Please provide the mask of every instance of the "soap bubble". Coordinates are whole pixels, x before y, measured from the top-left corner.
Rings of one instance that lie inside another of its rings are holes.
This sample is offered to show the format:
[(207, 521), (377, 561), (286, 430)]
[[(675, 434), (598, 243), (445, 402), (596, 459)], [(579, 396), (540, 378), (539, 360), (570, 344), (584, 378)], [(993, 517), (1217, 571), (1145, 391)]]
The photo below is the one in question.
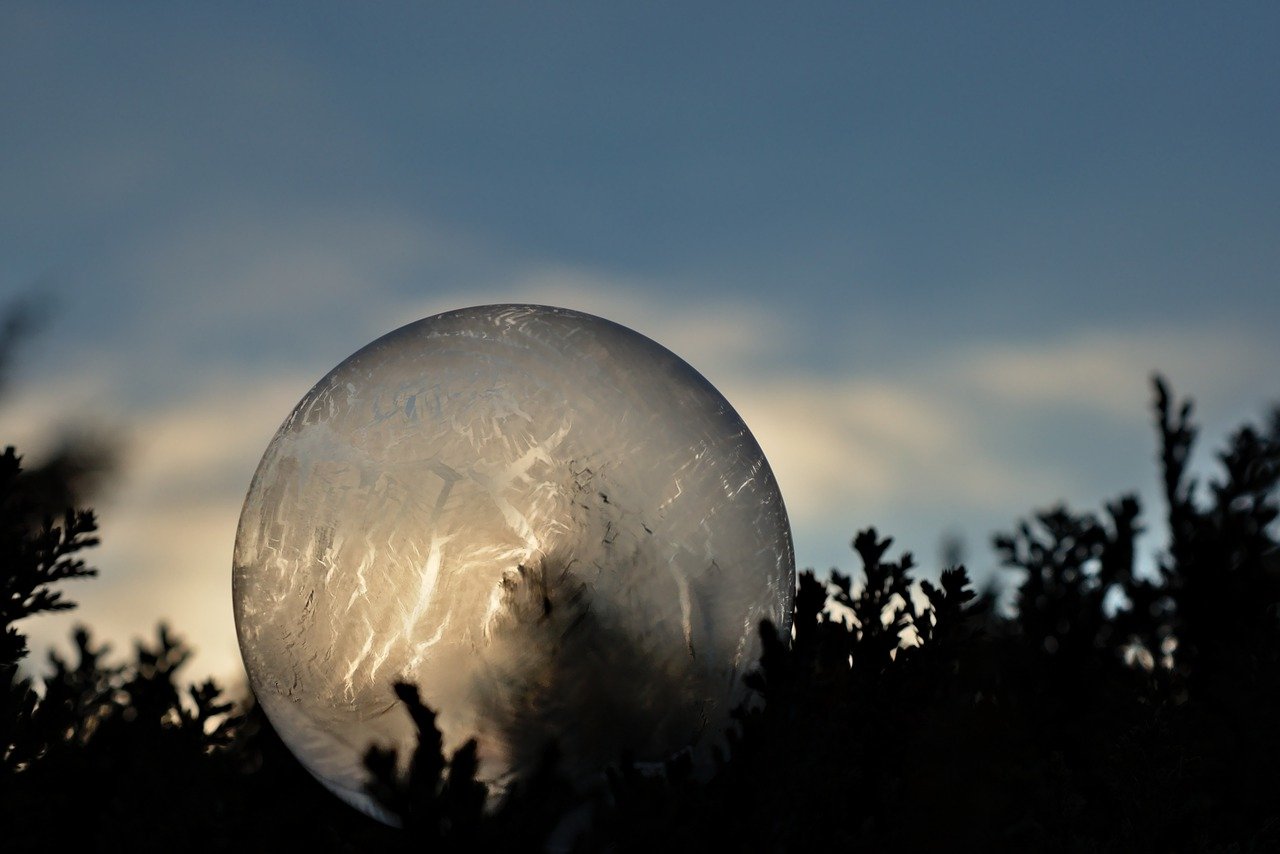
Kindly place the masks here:
[(234, 551), (233, 599), (240, 646), (255, 696), (291, 751), (329, 789), (363, 811), (389, 819), (366, 795), (363, 756), (371, 744), (398, 747), (405, 758), (416, 744), (412, 724), (391, 689), (397, 679), (414, 683), (438, 714), (446, 751), (478, 738), (482, 778), (499, 783), (530, 769), (552, 737), (559, 742), (564, 770), (582, 780), (630, 749), (639, 760), (659, 760), (691, 744), (715, 743), (744, 694), (740, 678), (759, 657), (757, 627), (764, 618), (789, 631), (795, 564), (786, 512), (769, 465), (747, 427), (716, 389), (680, 358), (635, 331), (587, 314), (541, 306), (493, 305), (448, 312), (404, 326), (353, 354), (321, 380), (288, 416), (263, 455), (244, 504)]

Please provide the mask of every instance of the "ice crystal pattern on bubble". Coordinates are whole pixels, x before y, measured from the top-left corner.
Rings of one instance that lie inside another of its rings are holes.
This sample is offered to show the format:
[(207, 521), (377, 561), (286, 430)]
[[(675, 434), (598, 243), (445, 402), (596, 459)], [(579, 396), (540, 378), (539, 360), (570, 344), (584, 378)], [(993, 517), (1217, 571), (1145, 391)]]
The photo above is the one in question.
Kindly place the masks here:
[(627, 749), (652, 760), (720, 733), (740, 694), (740, 677), (759, 656), (756, 626), (764, 619), (789, 626), (795, 565), (785, 509), (769, 466), (745, 424), (717, 390), (681, 359), (642, 335), (608, 321), (570, 310), (499, 304), (440, 314), (398, 329), (355, 353), (321, 380), (291, 412), (263, 456), (244, 505), (234, 555), (234, 607), (241, 648), (255, 694), (295, 755), (328, 787), (362, 810), (378, 812), (365, 795), (362, 756), (371, 743), (412, 748), (412, 726), (391, 691), (397, 678), (415, 683), (438, 714), (447, 749), (477, 736), (483, 775), (494, 781), (526, 769), (547, 739), (556, 738), (569, 771), (589, 774)]

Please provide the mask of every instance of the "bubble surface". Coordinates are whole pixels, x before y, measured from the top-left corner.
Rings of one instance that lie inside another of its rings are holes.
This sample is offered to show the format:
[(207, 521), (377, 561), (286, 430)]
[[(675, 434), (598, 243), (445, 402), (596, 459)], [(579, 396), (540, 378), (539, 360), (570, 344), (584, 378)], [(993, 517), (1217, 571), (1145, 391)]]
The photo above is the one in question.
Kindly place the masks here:
[(396, 680), (413, 682), (438, 714), (446, 752), (477, 737), (483, 778), (498, 782), (529, 769), (551, 737), (560, 743), (565, 771), (590, 775), (629, 748), (643, 761), (718, 738), (742, 692), (740, 677), (759, 657), (757, 626), (765, 618), (789, 630), (795, 562), (786, 512), (769, 465), (745, 424), (712, 385), (672, 352), (624, 326), (578, 312), (539, 306), (493, 304), (441, 314), (401, 327), (352, 355), (316, 384), (287, 418), (263, 455), (242, 510), (234, 554), (233, 599), (241, 650), (256, 698), (293, 753), (327, 787), (360, 809), (387, 819), (364, 792), (363, 756), (370, 745), (395, 746), (405, 758), (415, 745), (412, 724), (391, 690)]

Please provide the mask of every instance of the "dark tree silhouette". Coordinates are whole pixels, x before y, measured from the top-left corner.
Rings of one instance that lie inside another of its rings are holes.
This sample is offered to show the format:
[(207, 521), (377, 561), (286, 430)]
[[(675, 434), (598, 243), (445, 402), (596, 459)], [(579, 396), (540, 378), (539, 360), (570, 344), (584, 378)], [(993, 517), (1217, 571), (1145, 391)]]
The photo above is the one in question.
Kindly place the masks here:
[[(1157, 379), (1155, 410), (1169, 537), (1152, 578), (1135, 569), (1143, 510), (1134, 496), (1120, 496), (1095, 513), (1050, 507), (994, 539), (996, 554), (1017, 585), (1015, 613), (1003, 616), (990, 592), (975, 593), (963, 566), (946, 567), (935, 582), (915, 578), (915, 562), (872, 528), (854, 538), (860, 573), (800, 574), (791, 638), (761, 625), (762, 657), (747, 679), (751, 694), (705, 772), (685, 753), (657, 768), (621, 754), (595, 786), (573, 786), (559, 768), (556, 744), (524, 762), (525, 773), (501, 794), (477, 781), (474, 742), (445, 757), (434, 713), (407, 684), (396, 690), (420, 737), (405, 763), (379, 745), (369, 747), (370, 791), (404, 826), (388, 828), (342, 805), (301, 769), (251, 702), (235, 709), (214, 683), (186, 687), (179, 679), (187, 650), (165, 630), (123, 663), (114, 663), (84, 629), (76, 632), (74, 660), (52, 659), (52, 675), (35, 686), (17, 670), (26, 648), (18, 623), (48, 610), (68, 607), (61, 586), (93, 573), (80, 557), (96, 541), (93, 515), (75, 510), (32, 523), (40, 498), (11, 450), (0, 459), (0, 554), (3, 558), (0, 739), (0, 826), (6, 851), (60, 847), (227, 850), (278, 847), (347, 851), (394, 848), (434, 851), (616, 851), (1009, 850), (1086, 851), (1280, 850), (1280, 727), (1280, 545), (1276, 537), (1280, 418), (1235, 432), (1218, 458), (1220, 475), (1201, 486), (1186, 474), (1196, 435), (1191, 409)], [(588, 718), (618, 701), (586, 695), (554, 710), (556, 727)], [(545, 697), (529, 710), (505, 710), (513, 727), (545, 720)], [(650, 675), (633, 692), (650, 699), (669, 689)]]

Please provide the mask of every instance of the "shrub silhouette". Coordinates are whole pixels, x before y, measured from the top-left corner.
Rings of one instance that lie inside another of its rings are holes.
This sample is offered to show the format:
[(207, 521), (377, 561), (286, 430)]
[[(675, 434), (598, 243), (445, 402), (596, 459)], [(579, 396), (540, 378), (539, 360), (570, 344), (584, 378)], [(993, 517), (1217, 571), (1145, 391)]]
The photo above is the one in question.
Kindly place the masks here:
[(995, 538), (996, 553), (1017, 584), (1015, 612), (1003, 616), (990, 592), (975, 592), (963, 567), (947, 567), (936, 582), (915, 579), (915, 562), (872, 528), (854, 538), (859, 575), (801, 573), (791, 638), (763, 624), (760, 666), (746, 678), (754, 699), (741, 708), (708, 773), (697, 773), (688, 754), (653, 769), (620, 755), (600, 788), (578, 791), (558, 773), (555, 744), (501, 797), (477, 781), (474, 743), (444, 757), (434, 715), (408, 684), (396, 690), (420, 737), (406, 767), (377, 744), (369, 751), (370, 792), (404, 821), (401, 831), (384, 827), (339, 804), (297, 765), (251, 701), (236, 709), (214, 683), (186, 687), (179, 679), (188, 651), (165, 629), (123, 664), (112, 664), (86, 630), (76, 631), (74, 660), (52, 659), (52, 674), (37, 687), (17, 669), (27, 650), (18, 621), (63, 607), (62, 585), (92, 574), (80, 554), (96, 542), (93, 515), (74, 511), (32, 522), (47, 490), (26, 489), (12, 449), (0, 459), (0, 552), (3, 556), (0, 740), (0, 818), (6, 850), (78, 846), (219, 850), (281, 846), (346, 851), (386, 848), (451, 851), (584, 850), (1050, 850), (1273, 850), (1280, 847), (1280, 727), (1280, 552), (1276, 538), (1280, 419), (1236, 431), (1218, 457), (1220, 475), (1202, 487), (1188, 478), (1187, 463), (1196, 437), (1191, 408), (1155, 381), (1155, 412), (1169, 537), (1152, 578), (1134, 568), (1143, 510), (1135, 496), (1120, 496), (1095, 513), (1050, 507)]

